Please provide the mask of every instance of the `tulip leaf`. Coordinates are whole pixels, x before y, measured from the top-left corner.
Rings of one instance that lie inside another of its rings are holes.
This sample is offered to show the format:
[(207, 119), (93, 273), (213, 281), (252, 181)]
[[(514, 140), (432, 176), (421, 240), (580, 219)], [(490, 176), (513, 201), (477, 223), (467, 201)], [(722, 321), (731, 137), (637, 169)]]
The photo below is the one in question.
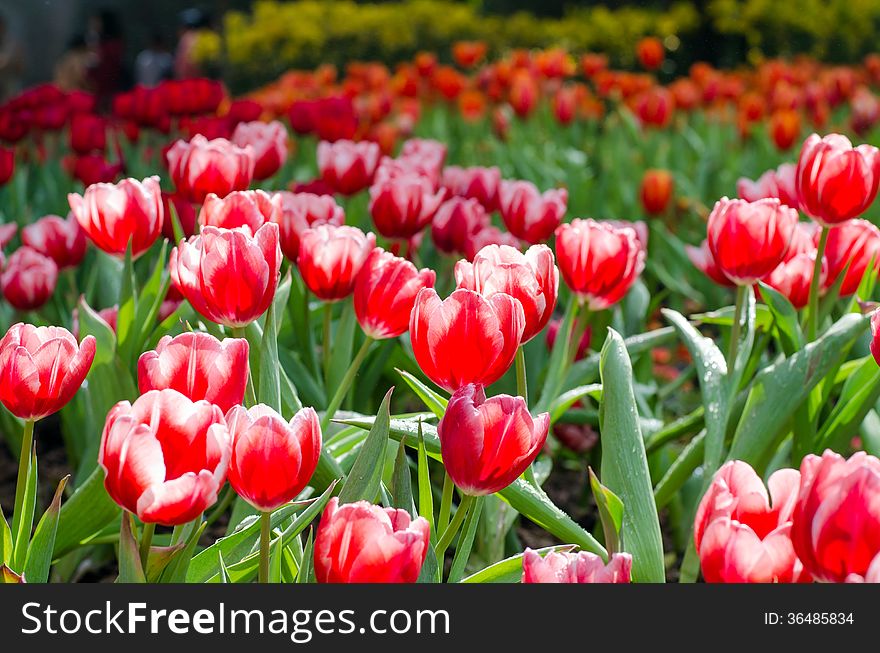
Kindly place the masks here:
[(185, 582), (192, 559), (199, 540), (207, 525), (205, 521), (192, 522), (186, 526), (191, 530), (182, 550), (176, 555), (163, 572), (160, 578), (160, 582), (165, 583), (180, 583)]
[(439, 419), (444, 415), (448, 400), (438, 393), (430, 388), (410, 373), (400, 369), (395, 368), (398, 373), (422, 401), (429, 410)]
[[(523, 574), (522, 561), (525, 553), (520, 553), (495, 563), (459, 581), (468, 584), (477, 583), (519, 583)], [(565, 553), (570, 552), (577, 548), (573, 545), (557, 545), (534, 550), (542, 557), (553, 552)]]
[(133, 360), (135, 333), (139, 327), (136, 323), (137, 305), (137, 291), (132, 258), (132, 245), (129, 241), (123, 263), (121, 284), (118, 303), (117, 324), (116, 330), (119, 356), (126, 368), (132, 364)]
[(77, 315), (79, 324), (79, 334), (80, 340), (88, 335), (94, 336), (96, 340), (96, 353), (90, 371), (94, 370), (105, 364), (110, 364), (114, 360), (116, 348), (116, 335), (112, 329), (86, 301), (84, 295), (79, 298)]
[(388, 441), (390, 420), (390, 400), (394, 388), (392, 387), (386, 394), (381, 404), (368, 436), (364, 442), (351, 470), (346, 479), (339, 494), (339, 500), (341, 504), (354, 502), (362, 499), (373, 502), (378, 494), (386, 447)]
[[(340, 386), (353, 358), (353, 342), (357, 323), (352, 301), (350, 299), (342, 303), (341, 315), (332, 334), (330, 362), (327, 383), (327, 397), (332, 397), (333, 391)], [(322, 343), (323, 346), (328, 346), (328, 343)]]
[(846, 314), (817, 339), (789, 358), (764, 368), (755, 378), (742, 413), (728, 458), (747, 461), (760, 473), (766, 465), (785, 433), (784, 426), (813, 390), (829, 373), (833, 372), (848, 348), (868, 328), (869, 318), (856, 314)]
[(298, 583), (315, 583), (313, 557), (314, 546), (313, 541), (313, 532), (311, 528), (305, 544), (296, 581)]
[(13, 551), (13, 539), (11, 530), (3, 512), (2, 507), (0, 507), (0, 565), (7, 565), (11, 562)]
[(788, 299), (780, 293), (763, 282), (759, 282), (759, 290), (763, 300), (770, 310), (773, 317), (775, 329), (779, 343), (787, 357), (804, 348), (804, 336), (799, 323), (797, 311)]
[(164, 571), (168, 566), (185, 547), (185, 542), (180, 541), (173, 545), (169, 546), (152, 546), (149, 553), (145, 573), (148, 582), (157, 582)]
[(52, 501), (40, 520), (35, 530), (33, 538), (28, 549), (26, 562), (24, 568), (24, 575), (29, 583), (46, 583), (49, 577), (49, 573), (53, 556), (54, 543), (57, 531), (62, 498), (64, 489), (70, 477), (68, 475), (61, 479), (58, 485)]
[[(292, 282), (292, 278), (291, 269), (289, 268), (277, 286), (273, 300), (271, 305), (274, 310), (274, 316), (276, 339), (283, 325), (283, 320), (284, 310), (288, 303), (291, 292)], [(265, 331), (265, 324), (268, 324), (268, 310), (267, 317), (263, 327)]]
[[(433, 502), (433, 494), (431, 484), (429, 464), (424, 440), (421, 419), (418, 424), (418, 483), (419, 505), (419, 515), (427, 520), (429, 524), (431, 537), (432, 542), (436, 542), (437, 537), (435, 529)], [(405, 437), (401, 442), (405, 443)]]
[(218, 553), (219, 562), (220, 582), (224, 584), (231, 583), (227, 566), (223, 558), (222, 553)]
[(274, 541), (271, 545), (269, 565), (269, 573), (268, 582), (277, 584), (281, 582), (281, 572), (283, 553), (282, 538), (277, 534)]
[(688, 443), (654, 488), (654, 499), (658, 510), (666, 506), (669, 502), (687, 481), (703, 461), (705, 448), (706, 431), (702, 430), (699, 434)]
[(99, 533), (119, 515), (120, 509), (107, 493), (104, 486), (104, 471), (98, 466), (64, 504), (60, 510), (59, 525), (54, 547), (54, 557), (58, 558), (80, 546), (86, 544)]
[(624, 505), (619, 497), (601, 483), (591, 468), (588, 468), (590, 485), (598, 510), (604, 533), (606, 550), (609, 556), (622, 550), (620, 539), (624, 510)]
[(23, 500), (20, 508), (13, 517), (13, 523), (14, 547), (12, 568), (20, 570), (24, 569), (33, 525), (33, 521), (36, 505), (38, 478), (36, 450), (35, 445), (31, 451), (31, 459), (25, 486)]
[(411, 515), (415, 516), (415, 509), (413, 499), (411, 482), (411, 473), (409, 467), (409, 463), (404, 442), (400, 442), (395, 460), (395, 464), (393, 469), (391, 490), (393, 506), (407, 511)]
[(555, 399), (554, 399), (549, 408), (551, 423), (555, 423), (576, 403), (585, 397), (590, 396), (597, 400), (601, 398), (602, 385), (598, 384), (590, 384), (577, 387), (565, 392)]
[(664, 582), (665, 576), (662, 542), (659, 523), (632, 384), (632, 369), (630, 359), (622, 338), (616, 331), (610, 329), (601, 353), (600, 375), (603, 386), (603, 395), (599, 411), (600, 433), (602, 448), (601, 472), (603, 481), (623, 502), (626, 507), (621, 530), (621, 536), (633, 558), (633, 578), (635, 582)]
[(448, 579), (448, 583), (457, 583), (463, 578), (466, 566), (472, 549), (477, 527), (479, 523), (479, 519), (485, 499), (484, 497), (475, 497), (472, 501), (464, 523), (463, 530), (457, 542)]
[[(433, 544), (429, 541), (425, 559), (416, 582), (423, 584), (434, 584), (443, 582), (440, 576), (441, 571)], [(434, 536), (433, 531), (430, 535)]]
[(557, 396), (563, 384), (571, 356), (570, 347), (577, 347), (580, 343), (568, 343), (569, 337), (576, 319), (578, 311), (578, 298), (572, 294), (561, 322), (552, 349), (541, 394), (534, 408), (537, 413), (543, 412)]
[(157, 256), (155, 265), (147, 281), (138, 294), (137, 298), (135, 318), (136, 338), (133, 344), (135, 355), (142, 350), (144, 345), (155, 326), (161, 305), (166, 295), (171, 282), (167, 269), (166, 257), (167, 249), (167, 241), (163, 240)]
[(146, 583), (146, 578), (141, 563), (138, 546), (133, 533), (133, 516), (128, 511), (123, 511), (121, 522), (118, 557), (119, 572), (116, 583)]
[(258, 402), (266, 405), (278, 412), (281, 412), (281, 386), (279, 372), (277, 333), (275, 326), (275, 307), (274, 302), (269, 305), (265, 318), (266, 322), (263, 329), (259, 353), (259, 380), (257, 394)]
[(880, 368), (871, 356), (867, 356), (861, 366), (847, 379), (835, 407), (817, 435), (814, 451), (819, 453), (826, 448), (840, 450), (847, 444), (848, 440), (857, 435), (864, 419), (880, 398)]
[[(628, 337), (624, 342), (630, 354), (634, 358), (655, 348), (673, 343), (676, 338), (676, 332), (671, 326)], [(594, 352), (585, 358), (576, 362), (572, 365), (563, 388), (569, 388), (595, 381), (599, 375), (600, 359), (600, 352)]]

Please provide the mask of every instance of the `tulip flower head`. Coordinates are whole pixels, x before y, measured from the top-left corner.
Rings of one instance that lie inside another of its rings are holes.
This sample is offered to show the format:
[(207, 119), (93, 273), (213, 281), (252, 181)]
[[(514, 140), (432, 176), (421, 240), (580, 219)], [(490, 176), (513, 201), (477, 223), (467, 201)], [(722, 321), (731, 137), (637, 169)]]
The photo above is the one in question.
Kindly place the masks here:
[(300, 248), (297, 264), (305, 284), (316, 296), (324, 301), (337, 301), (345, 298), (353, 292), (357, 277), (372, 250), (375, 246), (375, 236), (371, 233), (365, 234), (355, 227), (324, 224), (305, 230), (301, 235)]
[(52, 259), (24, 245), (18, 249), (10, 256), (0, 277), (0, 287), (7, 302), (17, 309), (26, 311), (41, 308), (49, 299), (55, 290), (58, 274), (58, 267)]
[(297, 192), (281, 191), (275, 194), (281, 199), (281, 213), (278, 219), (282, 252), (291, 262), (296, 262), (299, 254), (301, 236), (305, 230), (324, 224), (339, 226), (343, 224), (345, 219), (344, 209), (338, 205), (332, 195), (320, 195), (307, 192)]
[(27, 246), (52, 259), (60, 269), (76, 267), (85, 256), (87, 244), (85, 233), (79, 225), (74, 215), (70, 213), (66, 220), (56, 215), (48, 215), (24, 227), (21, 235), (23, 245)]
[(550, 552), (543, 557), (532, 549), (526, 548), (522, 560), (523, 572), (522, 583), (629, 583), (631, 579), (632, 557), (627, 553), (616, 553), (611, 556), (611, 560), (606, 564), (600, 556), (586, 551), (580, 551), (576, 553), (566, 552)]
[(269, 222), (279, 223), (282, 209), (281, 198), (276, 195), (271, 195), (261, 190), (251, 191), (234, 191), (222, 198), (212, 193), (207, 196), (198, 215), (198, 221), (201, 227), (211, 226), (227, 229), (232, 229), (245, 226), (254, 234), (264, 223)]
[(516, 237), (533, 244), (542, 243), (548, 239), (560, 223), (567, 207), (568, 193), (566, 189), (553, 189), (540, 193), (535, 185), (526, 181), (502, 181), (499, 188), (499, 205), (502, 218), (509, 231)]
[(283, 165), (287, 159), (288, 149), (288, 135), (283, 123), (276, 121), (265, 123), (258, 121), (238, 123), (232, 135), (231, 142), (240, 148), (251, 147), (254, 160), (253, 180), (265, 180), (273, 176)]
[(254, 150), (250, 145), (240, 148), (224, 138), (217, 138), (210, 140), (198, 133), (188, 141), (177, 140), (166, 154), (170, 175), (175, 184), (176, 192), (195, 203), (202, 203), (211, 192), (221, 198), (233, 191), (247, 189), (252, 179), (254, 170)]
[(317, 153), (318, 166), (323, 180), (338, 193), (345, 195), (353, 195), (368, 187), (372, 182), (381, 154), (378, 144), (365, 141), (357, 143), (347, 140), (339, 140), (333, 143), (323, 141), (318, 144)]

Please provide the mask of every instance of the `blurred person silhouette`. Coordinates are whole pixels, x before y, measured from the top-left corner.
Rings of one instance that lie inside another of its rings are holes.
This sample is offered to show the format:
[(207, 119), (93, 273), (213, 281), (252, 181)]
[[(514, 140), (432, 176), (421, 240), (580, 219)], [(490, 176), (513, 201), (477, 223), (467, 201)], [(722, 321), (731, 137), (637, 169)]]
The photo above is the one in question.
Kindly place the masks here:
[(180, 24), (179, 39), (174, 59), (174, 74), (177, 79), (184, 79), (198, 77), (203, 73), (194, 56), (195, 45), (200, 31), (207, 28), (209, 23), (207, 15), (198, 8), (189, 8), (180, 13)]
[(167, 79), (172, 78), (174, 66), (174, 59), (170, 52), (164, 39), (158, 32), (154, 32), (151, 37), (149, 45), (137, 55), (134, 66), (136, 83), (147, 86), (154, 86)]
[(11, 33), (5, 17), (0, 14), (0, 102), (18, 92), (20, 86), (21, 76), (24, 70), (24, 58), (21, 46)]
[(125, 48), (121, 26), (118, 15), (113, 10), (103, 9), (89, 18), (89, 25), (86, 39), (95, 57), (89, 71), (89, 77), (92, 89), (96, 96), (99, 107), (107, 108), (113, 95), (125, 86), (125, 74), (123, 62)]
[(89, 50), (84, 35), (78, 34), (71, 38), (66, 49), (56, 64), (54, 70), (54, 83), (61, 89), (65, 91), (82, 90), (89, 90), (89, 73), (94, 61), (93, 53)]

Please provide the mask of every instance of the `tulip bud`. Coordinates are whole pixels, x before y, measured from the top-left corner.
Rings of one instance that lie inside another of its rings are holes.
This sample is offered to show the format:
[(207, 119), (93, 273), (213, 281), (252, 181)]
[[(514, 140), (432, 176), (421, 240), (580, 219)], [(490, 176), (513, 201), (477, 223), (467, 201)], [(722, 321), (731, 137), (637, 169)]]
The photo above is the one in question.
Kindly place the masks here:
[(286, 161), (288, 152), (288, 139), (287, 130), (281, 122), (277, 121), (266, 123), (255, 121), (251, 122), (242, 122), (237, 124), (230, 140), (234, 144), (243, 149), (248, 146), (252, 148), (254, 161), (253, 180), (266, 180), (279, 171)]
[(643, 177), (640, 192), (641, 204), (648, 215), (660, 215), (666, 212), (671, 200), (674, 186), (674, 181), (670, 172), (666, 170), (646, 170)]
[(0, 401), (11, 413), (23, 419), (39, 419), (58, 411), (71, 400), (82, 384), (92, 364), (96, 350), (96, 339), (89, 334), (80, 344), (66, 329), (59, 327), (36, 327), (28, 324), (18, 323), (10, 328), (0, 342), (0, 377), (4, 380), (0, 387)]
[(271, 195), (261, 190), (251, 191), (234, 191), (222, 198), (212, 193), (207, 196), (198, 215), (198, 221), (201, 227), (210, 226), (227, 229), (232, 229), (244, 226), (248, 227), (253, 234), (266, 222), (280, 223), (281, 205), (281, 199), (275, 195)]
[(280, 191), (274, 195), (281, 198), (281, 213), (278, 221), (280, 230), (280, 242), (283, 254), (292, 262), (296, 262), (299, 254), (301, 236), (307, 229), (325, 224), (336, 226), (343, 225), (345, 218), (344, 209), (338, 205), (332, 195), (320, 195), (307, 192), (296, 192)]
[(535, 459), (544, 445), (549, 431), (550, 418), (548, 413), (542, 413), (533, 419), (523, 398), (501, 395), (487, 399), (482, 385), (467, 384), (461, 387), (453, 394), (437, 429), (441, 444), (441, 450), (446, 471), (462, 492), (476, 496), (491, 494), (500, 491), (516, 480)]
[(86, 253), (86, 236), (76, 220), (75, 216), (71, 212), (66, 220), (56, 215), (48, 215), (24, 227), (21, 235), (23, 244), (52, 259), (60, 269), (75, 267), (81, 262)]
[(88, 154), (94, 152), (103, 152), (106, 146), (106, 124), (102, 117), (92, 114), (80, 114), (73, 116), (70, 125), (70, 146), (73, 151), (79, 154)]
[(464, 168), (457, 166), (449, 166), (443, 169), (442, 178), (442, 185), (454, 196), (475, 199), (489, 212), (496, 210), (498, 202), (498, 192), (501, 181), (500, 169), (496, 167), (476, 167)]
[(210, 140), (197, 133), (189, 142), (181, 140), (176, 141), (166, 154), (170, 175), (175, 185), (177, 193), (196, 203), (202, 203), (209, 194), (213, 193), (221, 198), (233, 191), (247, 189), (253, 176), (254, 165), (253, 150), (250, 146), (240, 148), (222, 137)]
[(125, 179), (115, 184), (99, 183), (88, 186), (82, 196), (71, 192), (68, 196), (70, 207), (80, 226), (97, 247), (112, 255), (123, 256), (130, 244), (133, 258), (139, 256), (152, 246), (161, 232), (164, 219), (164, 211), (158, 175), (141, 180)]
[(420, 232), (428, 225), (445, 197), (444, 189), (435, 192), (433, 182), (426, 176), (414, 173), (399, 172), (385, 175), (380, 179), (378, 173), (375, 183), (369, 188), (370, 197), (369, 210), (378, 232), (387, 238), (400, 239), (408, 239)]
[(798, 223), (797, 210), (782, 205), (777, 199), (764, 199), (752, 202), (724, 197), (716, 203), (708, 218), (707, 231), (707, 243), (715, 262), (723, 274), (738, 285), (753, 285), (755, 281), (769, 274), (783, 259), (788, 251)]
[(230, 455), (231, 441), (221, 409), (205, 401), (193, 402), (174, 389), (148, 391), (131, 404), (127, 401), (118, 402), (108, 413), (102, 436), (98, 461), (105, 473), (104, 485), (111, 498), (124, 509), (137, 515), (142, 522), (173, 526), (184, 524), (194, 519), (216, 502), (218, 491), (225, 481)]
[(375, 236), (371, 233), (365, 234), (355, 227), (324, 224), (304, 231), (301, 236), (299, 256), (297, 262), (299, 270), (305, 284), (316, 296), (324, 301), (337, 301), (345, 298), (353, 292), (357, 276), (375, 245)]
[(869, 207), (876, 197), (880, 180), (880, 151), (875, 147), (865, 144), (854, 148), (848, 138), (839, 134), (831, 134), (822, 138), (813, 133), (804, 143), (800, 155), (796, 172), (797, 188), (800, 204), (804, 211), (822, 225), (832, 227), (859, 216)]
[(433, 288), (436, 276), (433, 270), (426, 269), (418, 270), (410, 261), (396, 256), (377, 247), (371, 253), (356, 279), (354, 291), (354, 307), (359, 324), (367, 336), (374, 339), (394, 338), (406, 332), (409, 326), (410, 317), (417, 294), (423, 288)]
[(257, 319), (268, 309), (276, 291), (282, 258), (278, 240), (278, 226), (274, 223), (266, 223), (252, 235), (246, 227), (231, 230), (208, 226), (203, 228), (199, 234), (183, 242), (172, 250), (169, 265), (171, 280), (180, 292), (201, 315), (212, 321), (231, 327), (242, 327)]
[(791, 538), (796, 552), (808, 572), (818, 581), (842, 582), (851, 574), (866, 575), (874, 557), (880, 552), (880, 507), (875, 497), (880, 496), (880, 459), (859, 451), (847, 459), (827, 449), (822, 456), (809, 455), (802, 460), (800, 471), (800, 487), (792, 519)]
[(33, 249), (24, 245), (18, 249), (10, 256), (0, 277), (0, 286), (7, 302), (17, 309), (25, 311), (38, 309), (47, 302), (55, 290), (58, 274), (58, 268), (54, 261)]
[(226, 415), (232, 446), (228, 478), (235, 492), (260, 512), (270, 512), (295, 498), (305, 488), (314, 472), (321, 452), (321, 431), (318, 417), (313, 408), (301, 408), (288, 423), (273, 409), (261, 404), (248, 409), (236, 405)]
[(522, 557), (523, 572), (522, 583), (631, 583), (632, 556), (627, 553), (616, 553), (611, 556), (610, 562), (606, 564), (600, 556), (586, 551), (573, 552), (550, 552), (543, 557), (528, 547)]
[(665, 51), (662, 41), (656, 37), (644, 37), (636, 44), (636, 54), (641, 66), (647, 70), (657, 70), (662, 64), (665, 57)]
[(464, 289), (455, 290), (447, 299), (441, 300), (432, 288), (424, 288), (418, 293), (410, 320), (410, 337), (415, 358), (422, 371), (437, 385), (451, 392), (469, 383), (489, 385), (498, 380), (512, 364), (525, 327), (525, 315), (520, 302), (506, 294), (498, 293), (486, 298), (476, 292)]
[(460, 197), (453, 197), (442, 204), (437, 211), (433, 219), (431, 231), (432, 238), (438, 250), (448, 254), (459, 252), (464, 252), (467, 241), (480, 231), (489, 226), (490, 219), (482, 205), (475, 199), (467, 199)]
[(227, 338), (221, 341), (209, 334), (200, 332), (186, 332), (174, 337), (167, 335), (160, 338), (155, 350), (144, 352), (138, 360), (138, 390), (143, 394), (151, 390), (174, 389), (193, 401), (205, 400), (227, 411), (243, 402), (248, 375), (248, 342), (244, 339)]
[(333, 143), (323, 141), (318, 144), (317, 153), (318, 168), (321, 174), (322, 179), (337, 192), (344, 195), (353, 195), (368, 187), (372, 182), (381, 154), (380, 148), (376, 143), (366, 142), (355, 143), (349, 140), (339, 140)]
[[(825, 255), (828, 265), (828, 284), (833, 284), (846, 269), (845, 277), (841, 284), (839, 294), (842, 297), (853, 295), (857, 290), (868, 269), (869, 263), (875, 276), (880, 269), (880, 229), (869, 221), (862, 219), (852, 219), (829, 231), (826, 244)], [(816, 247), (819, 235), (817, 229), (812, 246)]]
[(421, 517), (414, 519), (404, 510), (381, 507), (362, 501), (340, 505), (337, 497), (333, 497), (324, 510), (314, 543), (314, 564), (316, 580), (321, 583), (414, 583), (418, 578), (428, 550), (430, 530), (427, 520)]
[(550, 189), (541, 194), (531, 181), (502, 181), (499, 188), (499, 205), (502, 218), (509, 231), (518, 238), (533, 244), (544, 242), (549, 238), (560, 223), (567, 207), (568, 193), (566, 189)]

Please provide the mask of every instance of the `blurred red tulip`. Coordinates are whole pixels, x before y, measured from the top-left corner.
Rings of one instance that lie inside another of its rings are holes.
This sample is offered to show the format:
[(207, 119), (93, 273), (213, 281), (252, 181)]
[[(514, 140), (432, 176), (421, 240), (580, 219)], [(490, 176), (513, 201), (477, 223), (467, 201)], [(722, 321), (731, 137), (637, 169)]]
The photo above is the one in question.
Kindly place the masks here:
[(378, 176), (369, 190), (370, 197), (369, 210), (378, 232), (387, 238), (398, 239), (408, 239), (420, 232), (428, 225), (445, 197), (445, 189), (435, 190), (434, 182), (426, 176), (415, 173), (401, 172)]
[(875, 147), (865, 144), (854, 148), (848, 138), (839, 134), (831, 134), (821, 138), (814, 133), (804, 142), (799, 159), (796, 175), (798, 192), (801, 208), (819, 223), (831, 227), (859, 216), (869, 207), (876, 197), (880, 180), (880, 151)]
[(461, 253), (465, 251), (467, 241), (477, 233), (490, 225), (490, 218), (481, 204), (475, 199), (467, 199), (463, 197), (452, 197), (441, 205), (434, 216), (431, 227), (432, 239), (438, 250), (447, 254)]
[(396, 256), (379, 248), (374, 248), (356, 278), (354, 290), (354, 307), (359, 324), (367, 336), (374, 339), (384, 339), (397, 337), (407, 331), (416, 296), (422, 288), (433, 288), (437, 276), (433, 270), (426, 269), (418, 270), (410, 261)]
[(245, 98), (234, 100), (230, 103), (226, 115), (229, 121), (237, 125), (241, 123), (252, 123), (259, 120), (263, 113), (263, 107), (258, 101)]
[(576, 553), (562, 552), (551, 552), (543, 556), (527, 547), (522, 558), (523, 573), (522, 583), (630, 583), (631, 577), (632, 557), (627, 553), (616, 553), (611, 556), (610, 562), (606, 564), (600, 556), (586, 551), (580, 551)]
[(73, 193), (67, 195), (70, 207), (80, 226), (97, 247), (112, 255), (123, 256), (130, 244), (133, 257), (137, 257), (151, 247), (161, 233), (164, 217), (164, 210), (158, 176), (152, 176), (140, 181), (133, 179), (125, 179), (115, 184), (100, 183), (89, 186), (83, 196)]
[(453, 57), (456, 63), (463, 68), (471, 68), (481, 62), (485, 56), (488, 49), (487, 43), (480, 41), (458, 41), (452, 44), (452, 51)]
[(492, 244), (509, 246), (517, 249), (521, 249), (522, 245), (518, 239), (508, 232), (499, 229), (493, 225), (488, 225), (475, 233), (465, 240), (464, 247), (464, 252), (465, 256), (468, 260), (472, 261), (480, 250), (487, 246)]
[(644, 37), (636, 44), (636, 54), (641, 66), (647, 70), (656, 70), (662, 65), (665, 57), (665, 51), (663, 43), (658, 37)]
[(29, 324), (17, 323), (10, 328), (0, 342), (0, 378), (4, 379), (0, 387), (0, 402), (13, 414), (22, 419), (39, 419), (59, 410), (70, 401), (79, 389), (90, 369), (96, 352), (96, 339), (89, 334), (79, 344), (71, 333), (61, 327), (36, 327)]
[(301, 408), (288, 423), (276, 411), (265, 405), (259, 404), (248, 409), (237, 405), (227, 413), (226, 418), (232, 443), (232, 451), (229, 466), (228, 479), (235, 492), (258, 511), (269, 512), (294, 499), (306, 486), (314, 473), (321, 451), (322, 440), (319, 419), (313, 408)]
[(456, 289), (446, 300), (441, 300), (433, 289), (425, 288), (419, 292), (410, 320), (410, 337), (416, 361), (426, 376), (439, 386), (451, 392), (469, 383), (477, 383), (488, 386), (498, 380), (512, 364), (525, 327), (525, 317), (521, 303), (507, 294), (497, 293), (487, 299), (478, 293), (465, 289)]
[(338, 205), (332, 195), (319, 195), (308, 192), (297, 192), (281, 191), (274, 194), (281, 199), (281, 213), (279, 217), (280, 239), (282, 251), (290, 261), (296, 262), (299, 252), (301, 235), (306, 229), (324, 224), (338, 226), (344, 224), (345, 216), (344, 209)]
[(516, 115), (520, 118), (527, 118), (534, 110), (537, 104), (539, 92), (537, 83), (529, 71), (522, 70), (517, 72), (512, 80), (508, 99), (509, 103)]
[(105, 473), (104, 485), (111, 498), (124, 509), (137, 515), (142, 522), (172, 526), (184, 524), (194, 519), (216, 502), (218, 492), (225, 481), (231, 450), (230, 437), (221, 409), (205, 401), (194, 402), (175, 390), (167, 389), (144, 393), (132, 404), (127, 401), (118, 402), (108, 413), (102, 436), (98, 460)]
[(56, 215), (46, 215), (35, 222), (24, 227), (21, 234), (22, 244), (52, 259), (60, 269), (75, 267), (81, 262), (86, 253), (86, 235), (71, 212), (66, 220)]
[(240, 148), (226, 140), (221, 138), (210, 140), (201, 135), (195, 135), (189, 142), (181, 140), (176, 141), (166, 154), (170, 176), (175, 185), (176, 192), (195, 203), (202, 203), (209, 193), (213, 193), (220, 197), (224, 197), (233, 191), (247, 189), (252, 179), (254, 166), (254, 153), (251, 147)]
[(450, 477), (463, 493), (475, 496), (492, 494), (503, 489), (515, 481), (535, 459), (544, 445), (549, 431), (550, 415), (545, 413), (532, 417), (523, 398), (501, 395), (487, 399), (482, 385), (467, 384), (455, 391), (437, 428), (445, 468)]
[(724, 273), (716, 264), (712, 253), (709, 249), (707, 240), (704, 240), (698, 248), (687, 244), (685, 248), (688, 258), (695, 267), (702, 272), (710, 279), (721, 286), (730, 287), (735, 287), (735, 283), (726, 277)]
[(305, 285), (322, 301), (337, 301), (345, 298), (353, 292), (357, 276), (375, 245), (375, 236), (371, 233), (365, 234), (355, 227), (341, 225), (323, 224), (303, 231), (300, 237), (300, 246), (297, 264)]
[(211, 226), (227, 229), (246, 227), (253, 233), (257, 231), (266, 222), (280, 223), (281, 209), (281, 198), (260, 190), (234, 191), (222, 198), (212, 193), (206, 197), (198, 216), (198, 222), (201, 227)]
[(345, 195), (353, 195), (368, 187), (372, 182), (381, 154), (379, 146), (375, 143), (365, 141), (358, 143), (347, 140), (341, 140), (333, 143), (323, 141), (318, 144), (317, 153), (318, 166), (323, 180), (338, 193)]
[[(875, 276), (880, 269), (880, 229), (872, 223), (863, 219), (852, 219), (829, 231), (824, 255), (828, 263), (828, 285), (833, 284), (846, 269), (845, 277), (840, 286), (839, 295), (843, 297), (854, 295), (871, 264)], [(819, 235), (818, 231), (814, 234), (813, 247), (817, 246)]]
[(246, 339), (227, 338), (221, 341), (209, 334), (201, 332), (186, 332), (174, 337), (167, 335), (160, 339), (155, 349), (142, 353), (138, 361), (138, 390), (143, 394), (151, 390), (173, 389), (181, 393), (192, 401), (205, 400), (220, 407), (225, 412), (243, 402), (248, 375), (248, 343)]
[[(592, 333), (592, 329), (588, 326), (585, 330), (578, 345), (574, 360), (582, 360), (589, 353)], [(562, 323), (562, 319), (557, 319), (549, 321), (546, 337), (546, 343), (548, 351), (552, 351)]]
[(199, 234), (181, 243), (172, 250), (169, 262), (170, 275), (173, 283), (198, 313), (210, 320), (232, 328), (243, 327), (257, 319), (267, 310), (275, 295), (282, 259), (279, 243), (278, 225), (270, 222), (263, 225), (253, 234), (245, 227), (231, 230), (209, 226), (203, 228)]
[(94, 152), (103, 152), (106, 146), (106, 122), (101, 116), (90, 114), (77, 114), (71, 120), (69, 141), (71, 149), (78, 154), (88, 154)]
[(53, 294), (57, 283), (58, 267), (52, 259), (27, 246), (21, 246), (10, 256), (0, 276), (0, 287), (7, 302), (21, 311), (35, 310), (43, 306)]
[(0, 146), (0, 186), (5, 185), (12, 177), (15, 170), (15, 150), (12, 148), (7, 148)]
[(556, 120), (562, 125), (570, 125), (574, 118), (577, 105), (577, 101), (574, 87), (570, 86), (561, 86), (552, 99), (552, 104), (553, 114)]
[(796, 552), (808, 572), (818, 581), (842, 582), (851, 574), (865, 575), (873, 559), (880, 551), (880, 504), (875, 500), (880, 494), (880, 460), (863, 452), (856, 452), (848, 460), (827, 449), (822, 456), (809, 455), (803, 459), (800, 469), (800, 487), (792, 518), (791, 538)]
[(418, 578), (428, 550), (430, 530), (427, 520), (421, 517), (412, 519), (406, 510), (385, 508), (362, 501), (340, 505), (337, 497), (332, 497), (321, 518), (314, 545), (314, 564), (316, 580), (320, 583), (414, 583)]
[(69, 175), (87, 187), (100, 183), (111, 183), (125, 168), (124, 162), (120, 160), (115, 163), (110, 163), (103, 154), (89, 154), (78, 156), (72, 155), (63, 159), (62, 164)]
[(669, 171), (661, 169), (649, 169), (644, 173), (640, 190), (640, 197), (643, 208), (648, 215), (660, 215), (666, 212), (672, 198), (674, 183), (673, 177)]
[(500, 168), (494, 167), (473, 167), (465, 168), (457, 166), (448, 166), (443, 169), (442, 178), (442, 184), (452, 195), (476, 200), (489, 212), (496, 210), (498, 203), (498, 193), (501, 180)]
[(664, 87), (654, 86), (644, 91), (634, 98), (634, 111), (642, 125), (663, 128), (669, 125), (675, 108), (675, 99), (671, 92)]
[(778, 198), (782, 204), (795, 209), (799, 209), (799, 204), (796, 185), (796, 165), (791, 163), (784, 163), (774, 170), (768, 170), (755, 181), (742, 177), (737, 180), (737, 193), (740, 198), (751, 202), (766, 198)]
[(549, 239), (559, 225), (567, 207), (568, 193), (566, 189), (551, 189), (540, 193), (535, 185), (527, 181), (502, 181), (499, 187), (499, 207), (502, 218), (509, 231), (515, 236), (532, 244), (541, 243)]
[(162, 192), (162, 196), (164, 215), (162, 226), (162, 235), (173, 242), (176, 241), (173, 225), (172, 216), (172, 206), (184, 236), (188, 237), (195, 234), (197, 217), (194, 204), (184, 197), (174, 194)]
[[(813, 276), (817, 251), (809, 253), (801, 253), (786, 261), (779, 264), (763, 281), (786, 297), (797, 310), (803, 308), (808, 304), (810, 288)], [(823, 256), (820, 277), (820, 288), (826, 287), (828, 279), (828, 265), (827, 258)]]
[(590, 219), (575, 219), (571, 223), (562, 225), (556, 231), (557, 262), (565, 282), (573, 292), (586, 301), (590, 311), (604, 310), (621, 300), (642, 272), (645, 264), (645, 251), (639, 240), (636, 230), (631, 226), (619, 226)]
[(533, 245), (523, 254), (517, 249), (508, 246), (488, 245), (478, 252), (471, 263), (464, 260), (457, 262), (454, 271), (457, 287), (475, 291), (487, 298), (499, 293), (507, 294), (519, 301), (524, 311), (525, 325), (520, 344), (526, 343), (543, 330), (552, 316), (556, 303), (558, 291), (558, 271), (555, 264), (552, 250), (545, 245)]
[(266, 123), (256, 121), (254, 122), (242, 122), (237, 125), (230, 140), (239, 147), (244, 148), (250, 144), (253, 151), (254, 165), (253, 180), (264, 180), (269, 178), (279, 171), (286, 161), (288, 152), (288, 139), (287, 130), (281, 122), (277, 121)]
[(708, 247), (717, 266), (727, 278), (739, 285), (751, 285), (774, 270), (782, 261), (788, 251), (798, 223), (798, 214), (796, 210), (783, 205), (776, 198), (762, 199), (754, 202), (724, 197), (717, 202), (708, 218), (707, 231)]

